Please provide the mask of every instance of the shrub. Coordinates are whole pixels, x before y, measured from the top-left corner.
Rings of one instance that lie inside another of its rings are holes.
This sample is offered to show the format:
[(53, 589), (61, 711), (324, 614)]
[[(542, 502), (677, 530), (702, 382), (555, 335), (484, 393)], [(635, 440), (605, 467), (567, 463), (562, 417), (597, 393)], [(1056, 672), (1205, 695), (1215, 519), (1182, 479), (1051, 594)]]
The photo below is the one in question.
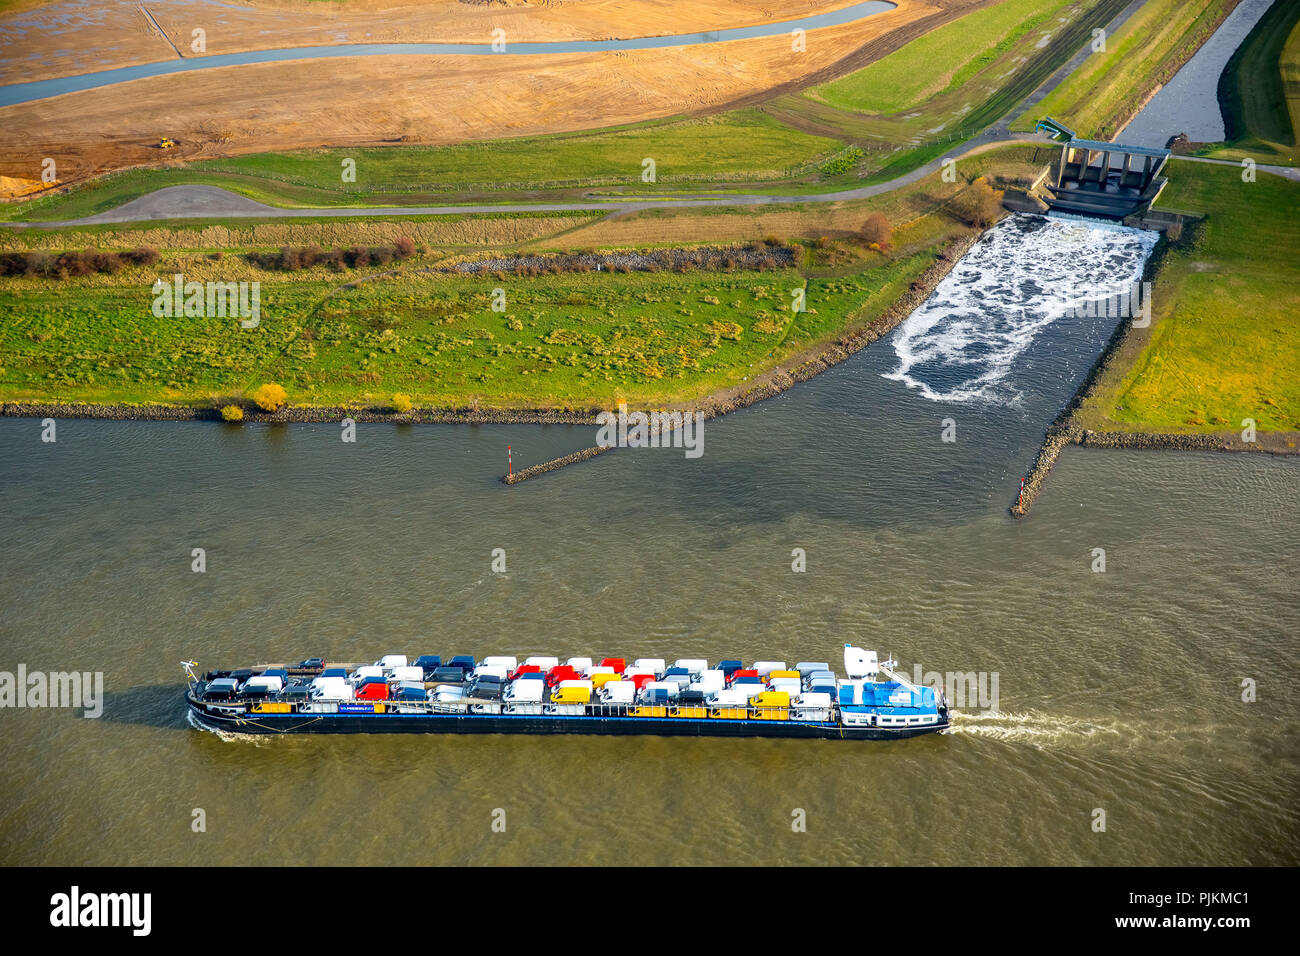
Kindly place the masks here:
[(28, 275), (48, 275), (54, 272), (55, 256), (51, 253), (40, 251), (35, 251), (27, 253), (25, 270)]
[(220, 409), (220, 413), (223, 420), (227, 422), (241, 422), (244, 417), (244, 413), (241, 407), (234, 405), (226, 405)]
[(274, 383), (266, 383), (258, 388), (253, 395), (253, 400), (262, 410), (273, 413), (287, 402), (287, 395), (283, 387)]
[(865, 156), (865, 152), (861, 148), (853, 147), (839, 155), (818, 166), (824, 176), (833, 176), (847, 172), (859, 164)]
[(70, 276), (77, 277), (89, 275), (93, 268), (91, 259), (88, 254), (77, 251), (69, 251), (60, 255), (55, 265), (55, 269), (60, 277)]
[(877, 212), (871, 214), (864, 223), (861, 232), (862, 239), (870, 246), (883, 250), (888, 249), (892, 241), (892, 227), (888, 219), (881, 213)]
[(996, 221), (1001, 212), (1002, 192), (994, 190), (984, 177), (979, 177), (956, 198), (955, 207), (958, 213), (969, 225), (980, 228), (986, 228)]
[(157, 260), (158, 255), (156, 251), (142, 247), (130, 252), (120, 253), (91, 250), (80, 251), (72, 250), (56, 254), (38, 250), (0, 254), (0, 275), (24, 275), (48, 278), (65, 278), (69, 276), (84, 276), (96, 273), (115, 274), (127, 263), (148, 265)]
[[(123, 258), (138, 266), (150, 266), (157, 262), (159, 258), (159, 252), (155, 248), (142, 246), (124, 254)], [(218, 259), (221, 257), (219, 252), (215, 254)]]
[(408, 237), (399, 237), (392, 246), (365, 247), (358, 245), (345, 249), (324, 249), (315, 245), (303, 247), (283, 247), (276, 253), (251, 251), (245, 255), (246, 260), (264, 269), (286, 271), (296, 271), (324, 265), (336, 271), (345, 267), (364, 268), (372, 264), (385, 264), (394, 260), (408, 258), (416, 253), (415, 243)]
[(402, 393), (393, 395), (392, 406), (395, 411), (400, 414), (404, 414), (412, 410), (413, 404), (409, 395)]

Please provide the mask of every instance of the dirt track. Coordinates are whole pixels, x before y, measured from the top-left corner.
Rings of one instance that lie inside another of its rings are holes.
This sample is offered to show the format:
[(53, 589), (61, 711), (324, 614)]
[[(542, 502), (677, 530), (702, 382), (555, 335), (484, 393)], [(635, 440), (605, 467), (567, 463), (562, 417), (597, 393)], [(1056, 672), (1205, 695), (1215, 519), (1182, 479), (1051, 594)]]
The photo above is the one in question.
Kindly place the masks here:
[[(171, 162), (270, 150), (408, 142), (443, 143), (594, 128), (674, 115), (712, 112), (857, 68), (986, 0), (898, 0), (898, 8), (853, 24), (809, 32), (806, 53), (792, 55), (787, 37), (744, 40), (698, 47), (538, 57), (376, 57), (251, 65), (134, 82), (116, 87), (66, 95), (0, 110), (0, 174), (33, 179), (44, 156), (58, 157), (60, 179), (70, 183), (113, 169), (164, 162), (152, 144), (163, 134), (177, 139), (180, 148), (166, 157)], [(662, 1), (631, 4), (648, 25), (616, 31), (625, 34), (682, 32), (698, 23), (721, 25), (722, 12), (755, 15), (757, 0), (731, 0), (722, 6), (673, 4), (671, 17)], [(601, 33), (599, 15), (621, 13), (604, 1), (525, 10), (540, 29), (571, 30), (579, 13), (590, 37)], [(763, 10), (796, 16), (844, 5), (779, 0)], [(484, 10), (514, 14), (514, 9), (450, 4), (482, 19)], [(438, 19), (439, 36), (418, 39), (448, 39), (443, 22)], [(0, 50), (13, 59), (12, 45), (0, 44)], [(217, 52), (210, 31), (208, 51)]]

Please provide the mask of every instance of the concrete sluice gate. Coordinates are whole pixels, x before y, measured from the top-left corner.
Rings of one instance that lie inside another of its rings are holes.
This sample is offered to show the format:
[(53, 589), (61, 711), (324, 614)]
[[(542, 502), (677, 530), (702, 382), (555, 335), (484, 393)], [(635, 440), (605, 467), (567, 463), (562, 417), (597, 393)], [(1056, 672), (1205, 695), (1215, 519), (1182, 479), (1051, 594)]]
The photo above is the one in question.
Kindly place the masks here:
[(1062, 144), (1059, 158), (1045, 186), (1049, 195), (1048, 206), (1055, 211), (1118, 220), (1147, 211), (1168, 182), (1163, 173), (1171, 154), (1169, 150), (1071, 138)]

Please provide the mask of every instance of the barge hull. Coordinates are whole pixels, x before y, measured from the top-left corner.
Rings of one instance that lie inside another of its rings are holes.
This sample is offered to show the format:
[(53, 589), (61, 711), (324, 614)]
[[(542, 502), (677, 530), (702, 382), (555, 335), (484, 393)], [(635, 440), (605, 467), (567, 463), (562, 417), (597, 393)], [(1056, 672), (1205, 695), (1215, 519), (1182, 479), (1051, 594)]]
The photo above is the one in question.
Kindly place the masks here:
[(193, 720), (206, 729), (237, 734), (270, 735), (297, 733), (425, 733), (554, 735), (558, 734), (800, 738), (807, 739), (884, 740), (903, 739), (947, 730), (949, 723), (900, 727), (846, 727), (836, 723), (813, 723), (783, 720), (766, 720), (523, 715), (385, 714), (259, 714), (240, 717), (213, 714), (187, 701)]

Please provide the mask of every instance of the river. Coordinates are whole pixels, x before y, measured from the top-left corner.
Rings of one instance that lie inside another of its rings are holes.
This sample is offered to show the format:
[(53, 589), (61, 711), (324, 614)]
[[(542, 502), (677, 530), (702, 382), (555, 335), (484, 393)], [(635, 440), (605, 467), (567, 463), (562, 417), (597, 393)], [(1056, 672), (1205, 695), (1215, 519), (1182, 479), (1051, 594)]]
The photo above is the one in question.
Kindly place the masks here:
[(1154, 148), (1165, 148), (1170, 138), (1184, 132), (1192, 142), (1221, 142), (1225, 136), (1225, 127), (1217, 93), (1219, 80), (1229, 60), (1275, 0), (1242, 0), (1213, 34), (1174, 76), (1115, 137), (1116, 142)]
[[(704, 457), (687, 460), (679, 449), (625, 450), (508, 489), (499, 482), (507, 443), (524, 464), (591, 444), (591, 428), (359, 425), (355, 445), (341, 442), (338, 425), (228, 427), (204, 423), (59, 421), (56, 442), (43, 444), (38, 420), (0, 418), (0, 470), (5, 532), (0, 538), (0, 669), (104, 671), (108, 701), (98, 721), (67, 710), (0, 710), (0, 862), (8, 864), (712, 863), (1297, 864), (1296, 646), (1300, 469), (1295, 461), (1261, 456), (1066, 449), (1028, 519), (1013, 521), (1005, 510), (1048, 422), (1085, 374), (1114, 320), (1060, 316), (1002, 340), (991, 330), (1016, 326), (1069, 244), (1112, 266), (1107, 282), (1127, 277), (1143, 235), (1018, 219), (971, 254), (1005, 251), (1019, 230), (1018, 266), (984, 319), (965, 317), (995, 377), (952, 348), (919, 357), (916, 323), (786, 394), (707, 424)], [(185, 724), (179, 661), (196, 657), (202, 668), (276, 658), (374, 659), (386, 652), (832, 660), (846, 640), (892, 653), (904, 668), (997, 674), (998, 711), (964, 707), (951, 733), (899, 742), (397, 736), (228, 740)], [(959, 318), (930, 310), (915, 319), (945, 337)], [(506, 574), (490, 572), (492, 549), (506, 549)], [(191, 571), (192, 548), (206, 549), (206, 572)], [(806, 549), (807, 572), (792, 572), (792, 549)], [(1106, 549), (1105, 572), (1093, 572), (1093, 548)], [(794, 810), (806, 811), (807, 833), (792, 831)], [(1246, 678), (1257, 682), (1258, 700), (1242, 702)], [(206, 813), (206, 833), (192, 831), (193, 810)], [(977, 379), (988, 391), (952, 399)]]

